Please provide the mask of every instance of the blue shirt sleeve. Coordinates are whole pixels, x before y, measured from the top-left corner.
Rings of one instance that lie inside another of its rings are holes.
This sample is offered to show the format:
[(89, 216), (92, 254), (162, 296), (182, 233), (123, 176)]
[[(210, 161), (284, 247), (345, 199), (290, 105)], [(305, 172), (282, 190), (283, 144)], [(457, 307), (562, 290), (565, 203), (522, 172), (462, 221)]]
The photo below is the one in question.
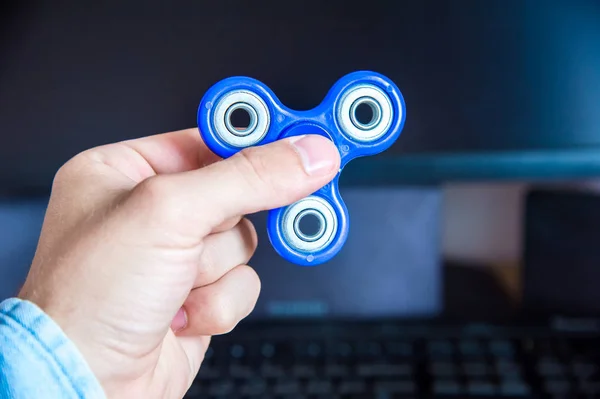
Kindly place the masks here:
[(33, 303), (15, 298), (10, 298), (0, 303), (0, 399), (51, 398), (105, 399), (105, 395), (100, 385), (80, 352), (55, 322)]

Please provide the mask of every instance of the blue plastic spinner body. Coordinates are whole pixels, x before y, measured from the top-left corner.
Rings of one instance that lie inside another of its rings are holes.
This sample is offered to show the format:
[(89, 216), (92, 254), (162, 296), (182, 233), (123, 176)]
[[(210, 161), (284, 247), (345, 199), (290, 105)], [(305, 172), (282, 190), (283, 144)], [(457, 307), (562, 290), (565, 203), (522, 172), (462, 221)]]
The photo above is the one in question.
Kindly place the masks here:
[[(247, 77), (230, 77), (218, 82), (207, 91), (202, 99), (198, 109), (197, 120), (200, 133), (207, 146), (220, 157), (227, 158), (245, 148), (231, 145), (221, 138), (215, 127), (215, 106), (222, 97), (233, 91), (240, 90), (250, 92), (259, 97), (267, 106), (269, 117), (268, 129), (260, 141), (252, 145), (263, 145), (288, 137), (307, 134), (320, 134), (332, 140), (338, 148), (341, 159), (340, 171), (332, 181), (317, 191), (313, 195), (322, 198), (332, 206), (337, 216), (337, 225), (334, 237), (325, 247), (315, 251), (302, 251), (290, 245), (284, 233), (281, 222), (286, 207), (270, 210), (268, 217), (268, 235), (272, 245), (279, 255), (291, 262), (303, 266), (313, 266), (321, 264), (329, 260), (341, 250), (348, 236), (349, 224), (348, 211), (340, 195), (338, 187), (339, 176), (345, 165), (353, 159), (359, 157), (374, 155), (386, 150), (397, 140), (403, 128), (406, 116), (404, 99), (398, 87), (388, 78), (378, 73), (367, 71), (357, 71), (342, 77), (333, 85), (321, 103), (313, 109), (302, 111), (293, 110), (283, 105), (272, 91), (260, 81)], [(367, 85), (378, 88), (388, 97), (392, 110), (388, 126), (384, 134), (374, 140), (368, 141), (355, 139), (342, 128), (339, 115), (340, 99), (353, 88)]]

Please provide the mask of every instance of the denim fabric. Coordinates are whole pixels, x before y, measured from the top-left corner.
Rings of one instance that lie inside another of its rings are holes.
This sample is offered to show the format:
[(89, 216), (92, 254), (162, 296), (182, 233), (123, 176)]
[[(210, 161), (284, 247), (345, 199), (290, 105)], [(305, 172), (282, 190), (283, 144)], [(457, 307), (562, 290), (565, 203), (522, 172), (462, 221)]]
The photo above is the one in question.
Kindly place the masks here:
[(104, 399), (105, 395), (100, 385), (77, 348), (67, 337), (57, 324), (33, 303), (15, 298), (10, 298), (0, 303), (0, 399), (39, 399), (69, 398)]

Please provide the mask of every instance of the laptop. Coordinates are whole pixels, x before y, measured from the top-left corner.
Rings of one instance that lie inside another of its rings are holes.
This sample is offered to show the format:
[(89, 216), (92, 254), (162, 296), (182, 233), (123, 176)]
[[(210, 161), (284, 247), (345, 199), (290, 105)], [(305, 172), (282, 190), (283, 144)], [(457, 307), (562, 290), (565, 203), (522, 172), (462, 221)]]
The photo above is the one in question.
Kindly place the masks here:
[(251, 216), (259, 235), (259, 247), (250, 262), (262, 279), (262, 293), (254, 312), (231, 333), (213, 338), (198, 376), (186, 397), (190, 399), (214, 398), (475, 398), (600, 397), (599, 329), (563, 319), (553, 324), (527, 318), (526, 324), (514, 317), (492, 322), (474, 318), (465, 307), (459, 319), (448, 317), (445, 289), (456, 296), (465, 290), (475, 292), (482, 307), (494, 292), (482, 282), (459, 277), (468, 282), (453, 288), (448, 268), (442, 264), (439, 238), (442, 195), (438, 188), (387, 187), (341, 188), (351, 214), (350, 237), (340, 254), (329, 262), (317, 267), (305, 268), (287, 263), (274, 252), (267, 239), (264, 213)]

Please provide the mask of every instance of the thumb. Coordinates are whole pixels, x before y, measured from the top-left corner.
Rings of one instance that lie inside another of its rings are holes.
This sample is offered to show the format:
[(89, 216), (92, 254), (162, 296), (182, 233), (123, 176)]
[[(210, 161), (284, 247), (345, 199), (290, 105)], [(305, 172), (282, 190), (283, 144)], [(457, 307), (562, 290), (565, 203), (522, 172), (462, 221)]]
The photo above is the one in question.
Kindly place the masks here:
[(316, 191), (334, 178), (340, 167), (340, 158), (338, 150), (330, 140), (318, 135), (305, 135), (281, 140), (261, 146), (246, 148), (230, 158), (223, 160), (201, 169), (169, 175), (158, 175), (147, 179), (137, 186), (132, 194), (137, 200), (133, 201), (136, 212), (145, 221), (151, 220), (159, 226), (176, 226), (178, 232), (184, 227), (186, 235), (193, 237), (202, 237), (210, 233), (214, 228), (230, 218), (288, 205)]

